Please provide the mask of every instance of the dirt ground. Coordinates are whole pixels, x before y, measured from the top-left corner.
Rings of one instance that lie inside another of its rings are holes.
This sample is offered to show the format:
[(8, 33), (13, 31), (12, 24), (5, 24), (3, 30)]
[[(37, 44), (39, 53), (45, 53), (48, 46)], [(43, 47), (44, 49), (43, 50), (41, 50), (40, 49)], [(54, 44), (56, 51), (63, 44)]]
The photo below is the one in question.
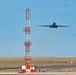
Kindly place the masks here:
[[(49, 66), (54, 65), (54, 66), (57, 65), (72, 64), (76, 64), (76, 58), (65, 58), (51, 57), (32, 57), (31, 62), (29, 63), (34, 64), (38, 66), (47, 66), (51, 65)], [(16, 57), (8, 58), (2, 58), (1, 56), (0, 61), (0, 67), (18, 67), (22, 65), (23, 64), (25, 64), (25, 61), (23, 57), (18, 57), (20, 58)], [(65, 69), (61, 69), (51, 70), (47, 70), (47, 72), (52, 71), (53, 72), (57, 71), (55, 72), (76, 72), (76, 68), (67, 68)], [(14, 70), (16, 69), (11, 70), (13, 69), (8, 69), (10, 70), (6, 69), (4, 70), (0, 70), (1, 71), (19, 71), (18, 69)]]

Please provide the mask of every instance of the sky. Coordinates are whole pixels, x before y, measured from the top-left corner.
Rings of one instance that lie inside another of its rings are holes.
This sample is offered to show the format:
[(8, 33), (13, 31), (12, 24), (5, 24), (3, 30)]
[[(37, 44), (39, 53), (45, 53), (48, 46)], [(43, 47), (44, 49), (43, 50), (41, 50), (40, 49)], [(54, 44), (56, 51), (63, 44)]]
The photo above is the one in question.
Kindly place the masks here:
[[(24, 43), (26, 36), (24, 32), (23, 33), (23, 29), (26, 25), (26, 19), (25, 12), (27, 8), (29, 8), (31, 13), (30, 25), (31, 27), (30, 40), (32, 44), (30, 47), (30, 55), (33, 56), (43, 56), (60, 57), (76, 57), (76, 0), (0, 0), (0, 57), (21, 57), (25, 56), (25, 48)], [(56, 22), (56, 24), (61, 25), (68, 25), (71, 27), (59, 28), (53, 29), (49, 28), (45, 28), (37, 26), (38, 25), (50, 25), (54, 22)]]

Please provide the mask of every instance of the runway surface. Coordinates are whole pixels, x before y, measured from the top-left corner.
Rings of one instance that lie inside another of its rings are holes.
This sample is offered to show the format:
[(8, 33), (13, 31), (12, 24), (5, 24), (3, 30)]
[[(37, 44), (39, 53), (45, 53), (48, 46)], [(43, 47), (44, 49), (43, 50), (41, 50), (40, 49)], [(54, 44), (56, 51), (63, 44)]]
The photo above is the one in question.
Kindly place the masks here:
[(0, 75), (76, 75), (76, 72), (41, 72), (29, 73), (24, 73), (12, 72), (0, 72)]
[[(42, 69), (43, 68), (48, 70), (48, 69), (52, 70), (53, 69), (59, 69), (72, 68), (76, 68), (76, 64), (67, 64), (63, 65), (59, 65), (47, 66), (39, 66), (35, 67), (38, 69)], [(0, 71), (2, 69), (19, 69), (21, 67), (0, 67)]]

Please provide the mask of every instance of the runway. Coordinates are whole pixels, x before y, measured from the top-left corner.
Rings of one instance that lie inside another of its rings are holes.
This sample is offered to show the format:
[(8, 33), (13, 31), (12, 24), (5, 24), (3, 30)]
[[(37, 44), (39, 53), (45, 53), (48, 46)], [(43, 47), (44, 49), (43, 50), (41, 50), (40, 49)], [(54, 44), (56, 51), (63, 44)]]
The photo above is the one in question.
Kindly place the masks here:
[[(36, 66), (36, 69), (42, 69), (43, 68), (48, 70), (48, 69), (52, 70), (53, 69), (59, 69), (72, 68), (76, 68), (76, 64), (66, 64), (64, 65), (59, 65), (47, 66)], [(21, 67), (0, 67), (0, 71), (2, 69), (19, 69)]]
[(76, 75), (76, 72), (41, 72), (29, 73), (24, 73), (12, 72), (0, 72), (0, 75)]
[[(0, 72), (0, 75), (76, 75), (76, 72), (40, 72), (30, 73), (26, 73), (12, 72)], [(76, 68), (76, 64), (64, 64), (66, 65), (61, 65), (47, 66), (37, 66), (37, 69), (41, 68), (40, 69), (44, 68), (46, 70), (59, 69), (72, 68)], [(0, 67), (0, 70), (5, 69), (19, 69), (21, 67)]]
[(67, 64), (63, 65), (59, 65), (47, 66), (37, 66), (37, 69), (42, 68), (46, 70), (47, 69), (48, 70), (52, 70), (61, 69), (72, 68), (76, 68), (76, 64)]

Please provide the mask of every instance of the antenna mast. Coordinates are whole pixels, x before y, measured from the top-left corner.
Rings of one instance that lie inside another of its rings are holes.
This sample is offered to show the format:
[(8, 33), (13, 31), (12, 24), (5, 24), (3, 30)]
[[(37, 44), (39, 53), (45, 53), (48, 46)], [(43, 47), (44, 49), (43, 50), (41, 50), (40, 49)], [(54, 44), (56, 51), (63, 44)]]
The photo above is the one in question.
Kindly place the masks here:
[(31, 57), (30, 56), (30, 48), (31, 44), (30, 39), (30, 9), (28, 7), (26, 10), (26, 25), (24, 29), (25, 35), (26, 33), (26, 38), (24, 43), (25, 47), (25, 53), (26, 51), (25, 58), (25, 64), (30, 64)]

